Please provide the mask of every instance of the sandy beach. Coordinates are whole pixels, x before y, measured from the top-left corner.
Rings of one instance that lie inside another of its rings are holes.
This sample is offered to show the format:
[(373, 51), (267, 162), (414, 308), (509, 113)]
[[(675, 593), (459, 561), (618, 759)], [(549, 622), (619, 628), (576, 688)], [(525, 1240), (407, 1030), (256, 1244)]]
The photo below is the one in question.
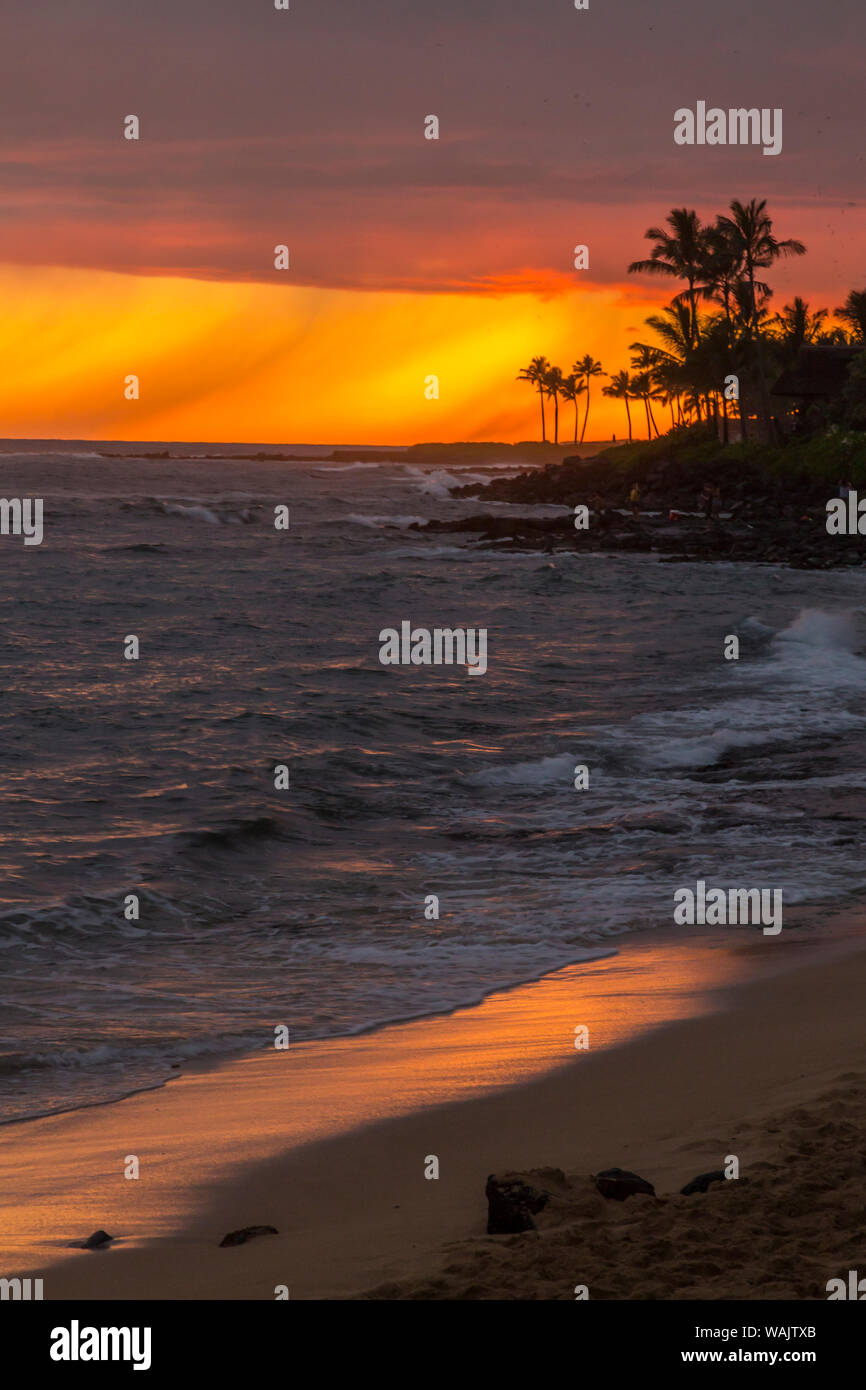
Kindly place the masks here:
[[(283, 1284), (292, 1298), (572, 1298), (579, 1282), (597, 1298), (824, 1298), (826, 1281), (856, 1266), (866, 1221), (857, 1195), (866, 1104), (862, 1050), (862, 1003), (866, 974), (861, 923), (843, 922), (818, 936), (793, 930), (776, 940), (748, 932), (637, 941), (615, 955), (491, 997), (476, 1008), (362, 1035), (241, 1058), (116, 1103), (5, 1127), (0, 1133), (4, 1275), (39, 1273), (48, 1299), (272, 1299)], [(553, 1194), (534, 1231), (517, 1236), (486, 1236), (485, 1177), (518, 1171)], [(652, 1182), (658, 1195), (611, 1203), (597, 1194), (588, 1175), (613, 1165), (633, 1170)], [(700, 1172), (721, 1167), (730, 1153), (738, 1157), (740, 1178), (689, 1198), (679, 1188)], [(224, 1233), (258, 1223), (278, 1230), (235, 1249), (218, 1248)], [(118, 1239), (98, 1253), (68, 1248), (100, 1226)], [(578, 1025), (589, 1027), (590, 1051), (574, 1049)], [(131, 1154), (141, 1163), (137, 1181), (123, 1177)], [(423, 1176), (432, 1155), (440, 1161), (438, 1181)]]

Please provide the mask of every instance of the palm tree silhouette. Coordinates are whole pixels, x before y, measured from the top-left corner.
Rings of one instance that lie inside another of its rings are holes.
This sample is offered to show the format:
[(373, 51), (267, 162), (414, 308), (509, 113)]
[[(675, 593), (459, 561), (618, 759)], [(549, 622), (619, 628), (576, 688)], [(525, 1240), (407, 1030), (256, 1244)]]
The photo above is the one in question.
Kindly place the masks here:
[(590, 393), (591, 377), (605, 375), (601, 363), (588, 354), (574, 364), (572, 371), (581, 380), (585, 383), (587, 398), (583, 424), (580, 437), (580, 443), (583, 443), (588, 418), (590, 402)]
[(709, 229), (703, 226), (694, 210), (681, 208), (672, 210), (665, 221), (670, 231), (655, 226), (647, 230), (644, 237), (655, 242), (649, 258), (632, 262), (628, 268), (630, 273), (644, 273), (678, 278), (687, 280), (688, 288), (680, 297), (688, 301), (690, 313), (690, 336), (693, 346), (698, 340), (697, 306), (698, 286), (706, 288), (707, 257), (710, 248)]
[(745, 278), (749, 286), (753, 321), (756, 317), (759, 303), (755, 288), (766, 290), (765, 286), (756, 286), (755, 270), (769, 268), (781, 257), (805, 254), (806, 247), (796, 239), (778, 241), (773, 234), (773, 223), (766, 211), (766, 199), (760, 200), (753, 199), (746, 205), (734, 199), (730, 205), (731, 216), (719, 216), (716, 227), (728, 238), (732, 253), (739, 257)]
[(771, 322), (783, 349), (784, 357), (789, 361), (793, 361), (802, 346), (816, 341), (823, 328), (823, 324), (828, 315), (827, 309), (818, 309), (814, 314), (810, 313), (808, 304), (800, 296), (796, 296), (791, 304), (785, 305), (781, 313), (776, 313)]
[(538, 387), (540, 401), (542, 426), (542, 442), (546, 442), (546, 435), (544, 405), (545, 379), (550, 366), (545, 356), (536, 356), (528, 366), (520, 370), (517, 379), (526, 381)]
[(730, 205), (730, 216), (720, 216), (717, 220), (717, 227), (728, 239), (732, 251), (738, 255), (742, 264), (744, 281), (748, 289), (746, 324), (747, 333), (755, 343), (765, 431), (768, 440), (772, 437), (771, 408), (764, 364), (760, 316), (760, 294), (763, 289), (767, 298), (770, 291), (756, 283), (755, 271), (771, 267), (781, 257), (805, 254), (806, 247), (796, 239), (777, 240), (773, 234), (773, 223), (766, 211), (766, 200), (753, 199), (746, 205), (734, 199)]
[(555, 414), (555, 433), (554, 442), (558, 444), (558, 402), (564, 380), (561, 368), (551, 365), (545, 374), (544, 381), (545, 389), (549, 397), (553, 398)]
[(650, 394), (653, 389), (653, 384), (649, 370), (635, 374), (631, 379), (632, 395), (642, 399), (645, 407), (648, 436), (649, 441), (652, 437), (654, 423), (649, 402)]
[(561, 393), (564, 399), (572, 401), (575, 410), (574, 443), (578, 444), (578, 422), (579, 418), (578, 399), (586, 388), (579, 380), (577, 375), (574, 372), (563, 378)]
[(854, 290), (849, 292), (844, 304), (834, 310), (834, 314), (845, 323), (852, 332), (855, 342), (866, 343), (866, 289), (858, 291)]
[(611, 376), (610, 384), (602, 388), (602, 394), (608, 397), (624, 400), (628, 422), (628, 437), (630, 444), (632, 441), (632, 428), (629, 404), (629, 397), (635, 394), (630, 376), (627, 370), (623, 369)]

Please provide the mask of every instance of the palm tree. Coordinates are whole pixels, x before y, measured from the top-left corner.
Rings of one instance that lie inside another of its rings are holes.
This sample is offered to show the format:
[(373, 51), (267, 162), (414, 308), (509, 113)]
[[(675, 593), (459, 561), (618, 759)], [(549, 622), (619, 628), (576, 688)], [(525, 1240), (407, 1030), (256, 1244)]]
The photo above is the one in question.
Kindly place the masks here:
[(549, 364), (545, 356), (536, 356), (528, 366), (520, 370), (517, 379), (527, 381), (538, 388), (540, 401), (542, 426), (542, 442), (546, 442), (545, 415), (544, 410), (545, 378), (549, 368)]
[(728, 239), (732, 250), (739, 255), (743, 269), (743, 277), (748, 287), (751, 312), (746, 331), (755, 341), (766, 436), (771, 439), (771, 410), (763, 359), (762, 340), (759, 319), (759, 289), (754, 271), (771, 267), (781, 257), (805, 254), (806, 247), (794, 238), (780, 241), (774, 236), (772, 220), (766, 211), (766, 200), (753, 199), (746, 205), (734, 199), (730, 205), (730, 216), (720, 216), (717, 221), (718, 227)]
[(775, 314), (770, 324), (776, 332), (783, 349), (784, 357), (790, 361), (794, 359), (803, 345), (815, 342), (822, 330), (824, 321), (828, 315), (827, 309), (820, 309), (811, 314), (808, 305), (800, 296), (796, 296), (791, 304), (785, 305), (782, 312)]
[(590, 391), (591, 377), (605, 375), (601, 363), (592, 358), (591, 354), (587, 354), (573, 365), (572, 371), (584, 382), (587, 395), (586, 409), (579, 442), (583, 443), (588, 418), (590, 401)]
[(554, 442), (558, 444), (558, 402), (564, 380), (561, 369), (556, 366), (550, 366), (545, 374), (544, 379), (544, 387), (549, 397), (553, 398), (555, 413), (555, 433)]
[[(665, 345), (664, 354), (685, 368), (694, 352), (690, 340), (690, 310), (681, 300), (675, 299), (656, 315), (651, 315), (645, 319), (646, 325), (652, 328)], [(648, 346), (640, 343), (631, 344), (631, 351), (637, 351)], [(661, 354), (662, 349), (647, 349)]]
[(645, 410), (648, 434), (648, 440), (651, 440), (654, 426), (654, 422), (649, 402), (650, 393), (653, 389), (650, 371), (638, 372), (631, 378), (632, 394), (643, 400)]
[(573, 372), (563, 379), (561, 393), (564, 399), (572, 401), (575, 410), (574, 443), (578, 444), (578, 421), (579, 417), (578, 398), (586, 388), (579, 380), (576, 374)]
[(834, 310), (834, 314), (845, 323), (852, 333), (855, 343), (866, 343), (866, 289), (859, 291), (853, 290), (849, 292), (844, 304)]
[[(708, 228), (704, 270), (706, 282), (704, 297), (722, 305), (726, 325), (728, 346), (732, 346), (733, 336), (732, 309), (731, 301), (743, 274), (743, 265), (741, 249), (733, 240), (718, 217), (715, 226)], [(769, 288), (762, 285), (762, 289)]]
[(632, 440), (632, 429), (629, 405), (629, 398), (634, 392), (630, 376), (627, 370), (623, 369), (611, 376), (610, 384), (602, 388), (602, 394), (608, 397), (624, 400), (628, 422), (628, 436), (630, 444)]
[(669, 231), (655, 226), (647, 230), (644, 237), (655, 242), (649, 258), (631, 263), (628, 268), (630, 273), (658, 274), (686, 280), (688, 288), (680, 297), (688, 302), (690, 313), (690, 339), (692, 344), (696, 343), (698, 335), (697, 308), (698, 285), (705, 285), (710, 232), (701, 223), (695, 211), (681, 208), (672, 210), (665, 220)]

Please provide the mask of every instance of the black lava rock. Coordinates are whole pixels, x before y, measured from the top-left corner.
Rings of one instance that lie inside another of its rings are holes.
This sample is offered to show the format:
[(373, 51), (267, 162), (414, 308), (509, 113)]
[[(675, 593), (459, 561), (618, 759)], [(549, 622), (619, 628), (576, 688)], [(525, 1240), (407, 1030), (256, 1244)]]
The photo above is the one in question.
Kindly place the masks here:
[(498, 1178), (491, 1174), (487, 1180), (485, 1192), (488, 1202), (487, 1234), (513, 1234), (535, 1229), (533, 1215), (542, 1210), (549, 1200), (550, 1193), (533, 1188), (519, 1179)]
[(275, 1227), (268, 1225), (255, 1225), (227, 1233), (220, 1242), (220, 1248), (241, 1245), (258, 1236), (269, 1234), (279, 1234)]
[(696, 1193), (706, 1193), (711, 1183), (725, 1181), (726, 1177), (723, 1169), (698, 1175), (681, 1189), (681, 1195), (692, 1195)]
[(82, 1244), (81, 1248), (88, 1249), (97, 1249), (102, 1248), (114, 1239), (104, 1230), (100, 1228), (89, 1236)]
[(621, 1201), (632, 1195), (640, 1193), (655, 1196), (654, 1186), (630, 1171), (614, 1167), (603, 1171), (595, 1175), (596, 1186), (601, 1195), (607, 1198)]

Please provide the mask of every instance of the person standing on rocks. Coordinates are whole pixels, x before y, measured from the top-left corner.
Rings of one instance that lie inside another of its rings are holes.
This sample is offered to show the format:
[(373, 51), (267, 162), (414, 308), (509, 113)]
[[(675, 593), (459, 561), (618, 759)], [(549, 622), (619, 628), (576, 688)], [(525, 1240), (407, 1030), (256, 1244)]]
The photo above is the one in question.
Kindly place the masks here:
[(701, 497), (705, 519), (711, 520), (713, 511), (713, 489), (710, 483), (706, 482), (703, 487)]

